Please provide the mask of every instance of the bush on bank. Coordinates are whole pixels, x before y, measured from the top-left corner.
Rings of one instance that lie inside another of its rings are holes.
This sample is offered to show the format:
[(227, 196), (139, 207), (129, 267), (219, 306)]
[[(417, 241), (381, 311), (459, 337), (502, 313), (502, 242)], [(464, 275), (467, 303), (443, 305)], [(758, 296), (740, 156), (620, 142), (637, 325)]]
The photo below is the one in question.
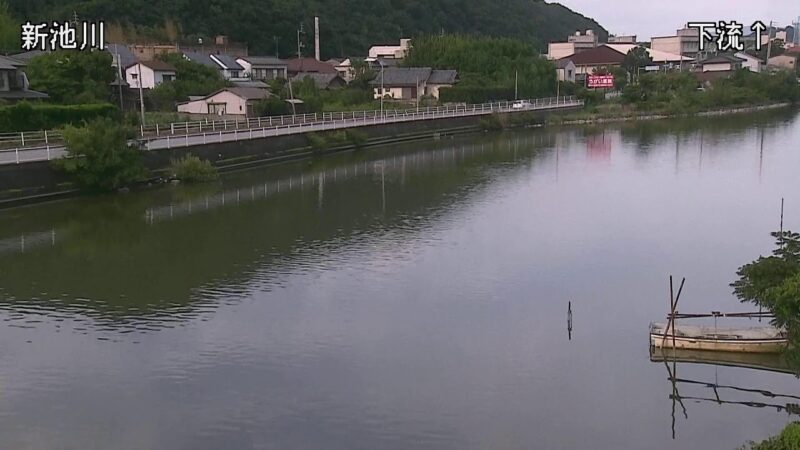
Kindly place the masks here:
[(73, 176), (78, 185), (87, 190), (104, 191), (112, 191), (127, 186), (144, 178), (147, 172), (140, 159), (140, 150), (128, 142), (136, 133), (110, 118), (104, 117), (86, 123), (84, 127), (67, 126), (63, 132), (68, 156), (54, 161), (55, 166)]
[(0, 106), (0, 132), (13, 132), (43, 130), (57, 128), (67, 125), (76, 125), (101, 117), (117, 117), (119, 112), (116, 106), (107, 103), (93, 104), (63, 105), (57, 104), (21, 102), (10, 106)]
[(171, 160), (171, 164), (169, 168), (169, 172), (174, 178), (187, 183), (212, 181), (218, 178), (218, 170), (207, 160), (203, 160), (193, 154), (188, 154), (182, 158)]
[(748, 447), (743, 447), (744, 449), (757, 450), (800, 450), (800, 423), (794, 422), (787, 425), (778, 436), (773, 437), (759, 443), (751, 442)]

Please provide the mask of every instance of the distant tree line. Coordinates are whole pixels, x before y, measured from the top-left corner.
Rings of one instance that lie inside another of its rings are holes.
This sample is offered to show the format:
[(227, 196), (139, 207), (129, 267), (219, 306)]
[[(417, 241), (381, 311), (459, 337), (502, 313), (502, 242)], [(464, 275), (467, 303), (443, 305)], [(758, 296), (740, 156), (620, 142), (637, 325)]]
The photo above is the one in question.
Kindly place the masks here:
[(394, 42), (403, 37), (414, 37), (425, 34), (454, 33), (514, 37), (541, 48), (550, 40), (562, 40), (577, 30), (593, 29), (604, 38), (608, 34), (599, 24), (559, 4), (535, 0), (403, 0), (240, 0), (227, 2), (184, 0), (165, 1), (139, 0), (36, 0), (7, 0), (11, 14), (21, 20), (42, 21), (71, 20), (75, 11), (80, 19), (115, 21), (137, 38), (172, 41), (177, 36), (194, 44), (202, 37), (206, 43), (217, 34), (228, 35), (232, 40), (247, 43), (254, 54), (275, 54), (277, 45), (280, 55), (285, 57), (296, 54), (296, 31), (303, 22), (305, 54), (313, 54), (313, 17), (317, 14), (320, 18), (322, 56), (364, 56), (371, 45)]

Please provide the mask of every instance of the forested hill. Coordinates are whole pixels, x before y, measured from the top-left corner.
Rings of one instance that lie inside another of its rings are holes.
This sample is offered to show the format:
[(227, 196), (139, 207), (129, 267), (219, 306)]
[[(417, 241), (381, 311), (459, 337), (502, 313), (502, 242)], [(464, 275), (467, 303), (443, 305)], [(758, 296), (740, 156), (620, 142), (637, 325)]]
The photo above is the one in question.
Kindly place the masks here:
[(604, 37), (607, 33), (598, 23), (556, 3), (549, 3), (539, 0), (35, 0), (4, 0), (9, 4), (11, 13), (21, 20), (49, 21), (71, 19), (75, 11), (80, 19), (98, 19), (126, 24), (128, 37), (160, 39), (180, 38), (196, 42), (198, 37), (210, 37), (220, 34), (228, 35), (231, 40), (248, 43), (251, 53), (275, 53), (276, 39), (282, 56), (288, 56), (296, 50), (296, 30), (302, 21), (306, 32), (306, 54), (313, 54), (313, 16), (318, 15), (321, 21), (321, 45), (323, 57), (350, 55), (365, 55), (369, 46), (376, 43), (391, 43), (403, 36), (437, 33), (464, 33), (519, 38), (543, 48), (552, 40), (565, 40), (567, 35), (579, 30), (593, 29)]

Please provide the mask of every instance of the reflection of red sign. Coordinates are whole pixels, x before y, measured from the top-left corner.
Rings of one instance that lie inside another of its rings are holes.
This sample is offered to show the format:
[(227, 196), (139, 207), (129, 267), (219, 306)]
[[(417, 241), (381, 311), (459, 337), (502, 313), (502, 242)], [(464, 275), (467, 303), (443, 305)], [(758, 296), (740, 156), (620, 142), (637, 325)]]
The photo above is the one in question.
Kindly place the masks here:
[(610, 74), (607, 75), (588, 75), (587, 80), (587, 87), (592, 88), (614, 88), (614, 76)]

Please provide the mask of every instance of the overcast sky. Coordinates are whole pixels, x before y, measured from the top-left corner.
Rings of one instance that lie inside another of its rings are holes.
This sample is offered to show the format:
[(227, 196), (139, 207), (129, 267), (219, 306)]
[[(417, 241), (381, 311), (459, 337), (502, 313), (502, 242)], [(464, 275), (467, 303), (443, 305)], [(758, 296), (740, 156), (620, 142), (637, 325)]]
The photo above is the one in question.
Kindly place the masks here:
[(641, 42), (651, 37), (674, 34), (676, 30), (688, 21), (703, 21), (736, 20), (745, 24), (745, 35), (750, 32), (749, 25), (758, 18), (768, 25), (770, 20), (775, 20), (778, 26), (790, 25), (800, 14), (800, 0), (663, 0), (657, 1), (635, 0), (558, 0), (564, 5), (584, 15), (595, 19), (610, 32), (614, 34), (636, 34)]

